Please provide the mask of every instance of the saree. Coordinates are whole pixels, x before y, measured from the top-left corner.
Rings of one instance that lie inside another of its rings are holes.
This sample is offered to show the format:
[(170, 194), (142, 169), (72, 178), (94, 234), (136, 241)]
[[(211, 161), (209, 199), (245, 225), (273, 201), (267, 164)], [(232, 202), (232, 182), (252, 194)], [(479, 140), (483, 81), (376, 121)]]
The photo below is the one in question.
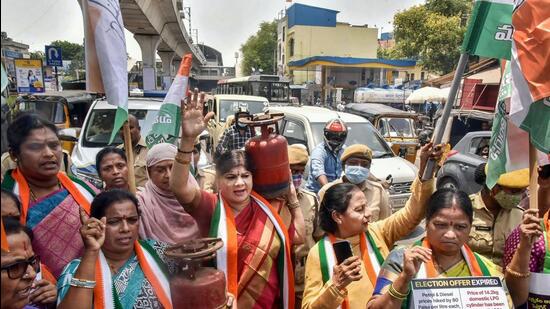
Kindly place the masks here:
[(231, 216), (232, 212), (222, 198), (218, 198), (213, 214), (209, 235), (213, 237), (221, 237), (224, 241), (224, 247), (217, 252), (216, 266), (226, 274), (228, 291), (236, 297), (238, 306), (242, 308), (293, 308), (294, 302), (293, 277), (290, 253), (289, 239), (286, 227), (271, 205), (256, 193), (252, 193), (252, 202), (235, 217)]
[[(472, 251), (465, 243), (461, 249), (463, 259), (458, 262), (442, 273), (436, 271), (432, 259), (427, 263), (423, 263), (414, 279), (431, 278), (463, 277), (488, 276), (500, 277), (510, 306), (510, 308), (513, 308), (512, 300), (506, 287), (500, 267), (493, 263), (488, 259)], [(401, 246), (392, 250), (382, 266), (374, 289), (373, 296), (387, 294), (389, 287), (399, 276), (403, 269), (403, 256), (407, 247)], [(418, 246), (431, 247), (425, 238), (424, 240), (415, 243), (413, 246)], [(409, 297), (402, 304), (402, 308), (409, 308)]]
[(57, 173), (61, 185), (60, 189), (35, 201), (31, 201), (28, 184), (22, 174), (16, 169), (7, 173), (1, 188), (9, 190), (18, 195), (22, 204), (20, 221), (33, 231), (34, 237), (32, 244), (34, 252), (41, 257), (42, 261), (57, 279), (65, 265), (82, 254), (84, 248), (79, 229), (81, 227), (79, 207), (89, 214), (91, 202), (98, 191), (90, 185), (78, 179), (68, 176), (63, 173)]
[[(136, 309), (155, 308), (171, 308), (170, 292), (167, 278), (167, 274), (176, 272), (176, 264), (164, 255), (165, 250), (170, 246), (166, 243), (150, 240), (141, 240), (135, 245), (136, 251), (116, 273), (112, 275), (102, 253), (98, 259), (96, 266), (96, 288), (94, 289), (93, 308), (97, 309), (106, 308), (132, 308)], [(58, 294), (58, 304), (63, 300), (70, 288), (70, 282), (77, 270), (81, 259), (75, 259), (66, 266), (57, 284)]]

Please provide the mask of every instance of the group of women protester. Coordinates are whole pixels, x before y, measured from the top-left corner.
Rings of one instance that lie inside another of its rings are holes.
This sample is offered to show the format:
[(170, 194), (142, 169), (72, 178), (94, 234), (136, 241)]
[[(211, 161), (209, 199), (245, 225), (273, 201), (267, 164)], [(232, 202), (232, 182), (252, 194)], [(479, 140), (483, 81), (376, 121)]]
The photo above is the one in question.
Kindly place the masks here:
[[(2, 250), (2, 308), (172, 308), (171, 294), (186, 291), (170, 291), (169, 279), (178, 271), (177, 263), (164, 254), (171, 245), (199, 237), (215, 237), (223, 239), (223, 246), (216, 255), (215, 266), (226, 274), (228, 306), (244, 308), (295, 308), (293, 260), (294, 248), (305, 240), (304, 219), (291, 178), (285, 199), (266, 199), (253, 190), (254, 164), (243, 150), (232, 150), (215, 158), (217, 194), (202, 190), (192, 175), (195, 140), (213, 114), (203, 114), (204, 97), (195, 91), (182, 107), (181, 137), (179, 147), (169, 144), (157, 144), (148, 151), (146, 163), (149, 180), (135, 194), (129, 193), (127, 158), (120, 149), (108, 147), (98, 152), (96, 166), (104, 185), (103, 193), (86, 182), (59, 172), (62, 150), (55, 126), (31, 114), (20, 115), (8, 128), (10, 154), (18, 166), (3, 175), (2, 213), (10, 252)], [(465, 193), (450, 189), (435, 190), (433, 179), (422, 181), (418, 175), (411, 187), (411, 195), (404, 208), (379, 221), (371, 222), (369, 202), (358, 186), (348, 183), (335, 184), (325, 192), (319, 210), (319, 224), (325, 235), (310, 249), (306, 262), (302, 308), (398, 308), (409, 304), (411, 279), (480, 276), (497, 276), (504, 280), (510, 305), (519, 306), (527, 302), (531, 276), (550, 272), (548, 205), (550, 201), (540, 193), (550, 195), (549, 179), (539, 178), (539, 209), (524, 211), (522, 223), (511, 233), (504, 249), (505, 271), (489, 259), (473, 251), (468, 245), (474, 214), (471, 199)], [(422, 148), (419, 174), (423, 175), (428, 159), (440, 159), (441, 147), (429, 143)], [(350, 242), (353, 256), (338, 264), (332, 244), (342, 239)], [(400, 246), (395, 244), (412, 232), (425, 219), (426, 236), (412, 245)]]

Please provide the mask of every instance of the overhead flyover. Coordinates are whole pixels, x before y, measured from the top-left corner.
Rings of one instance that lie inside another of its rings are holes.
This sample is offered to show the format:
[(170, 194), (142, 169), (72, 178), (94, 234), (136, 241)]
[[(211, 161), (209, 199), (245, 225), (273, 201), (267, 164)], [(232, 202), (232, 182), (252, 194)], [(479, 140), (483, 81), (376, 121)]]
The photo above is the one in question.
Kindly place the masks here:
[(144, 90), (156, 89), (156, 69), (155, 65), (157, 51), (162, 61), (164, 81), (170, 81), (172, 70), (171, 68), (172, 60), (176, 58), (181, 58), (185, 53), (193, 53), (193, 67), (199, 67), (206, 64), (206, 59), (202, 52), (192, 41), (183, 23), (180, 13), (183, 9), (182, 0), (120, 0), (120, 4), (125, 28), (132, 32), (142, 51)]

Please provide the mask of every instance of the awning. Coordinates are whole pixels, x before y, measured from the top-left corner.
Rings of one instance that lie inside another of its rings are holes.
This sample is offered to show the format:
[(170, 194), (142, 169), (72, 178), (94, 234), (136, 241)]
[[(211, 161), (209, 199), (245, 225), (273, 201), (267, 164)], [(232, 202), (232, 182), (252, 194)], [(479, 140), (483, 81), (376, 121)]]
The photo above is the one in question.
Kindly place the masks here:
[(310, 67), (314, 67), (318, 65), (337, 67), (371, 68), (382, 68), (396, 70), (407, 70), (414, 69), (416, 64), (416, 60), (395, 60), (372, 58), (339, 57), (329, 56), (315, 56), (289, 62), (288, 65), (290, 69), (296, 69)]
[(481, 79), (483, 84), (498, 84), (500, 83), (501, 75), (501, 69), (497, 67), (497, 68), (492, 69), (475, 74), (467, 77), (469, 79)]

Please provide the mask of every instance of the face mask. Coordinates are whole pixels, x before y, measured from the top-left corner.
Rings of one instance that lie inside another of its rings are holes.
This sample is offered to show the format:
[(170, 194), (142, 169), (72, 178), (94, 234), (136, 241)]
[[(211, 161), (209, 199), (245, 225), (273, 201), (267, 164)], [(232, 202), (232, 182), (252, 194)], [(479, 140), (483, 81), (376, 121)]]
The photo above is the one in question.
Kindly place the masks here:
[(499, 191), (494, 197), (497, 202), (502, 208), (507, 209), (512, 209), (514, 208), (520, 203), (522, 195), (520, 194), (511, 194), (507, 193), (504, 191)]
[(295, 188), (299, 188), (302, 182), (303, 176), (302, 174), (293, 174), (292, 176), (292, 180)]
[(340, 150), (343, 144), (343, 143), (332, 141), (328, 141), (327, 143), (329, 148), (334, 152), (336, 152)]
[(345, 175), (348, 180), (352, 183), (357, 185), (367, 180), (370, 172), (369, 169), (361, 166), (354, 166), (346, 165), (345, 168)]
[(240, 122), (238, 122), (236, 123), (238, 128), (240, 129), (244, 129), (248, 126)]

